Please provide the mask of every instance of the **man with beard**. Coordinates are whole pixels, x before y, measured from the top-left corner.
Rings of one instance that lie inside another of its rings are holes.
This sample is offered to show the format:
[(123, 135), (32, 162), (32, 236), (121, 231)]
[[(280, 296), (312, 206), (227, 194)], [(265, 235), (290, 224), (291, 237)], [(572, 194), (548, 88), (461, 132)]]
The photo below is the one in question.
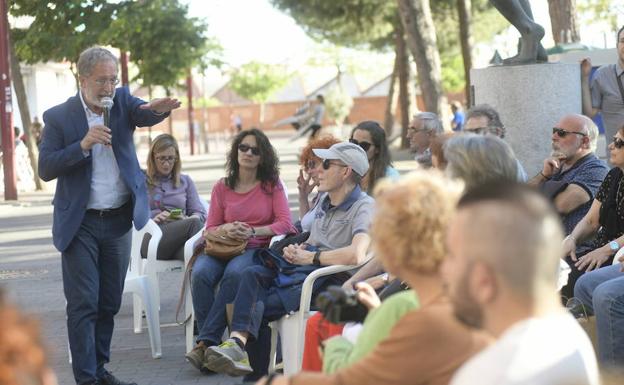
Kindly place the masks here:
[(430, 147), (432, 139), (437, 135), (441, 134), (444, 130), (441, 121), (435, 113), (429, 112), (423, 112), (415, 115), (407, 131), (407, 138), (409, 142), (410, 150), (415, 153), (415, 160), (424, 168), (429, 168), (432, 166), (431, 159), (431, 152)]
[(39, 173), (44, 181), (57, 180), (53, 203), (54, 211), (52, 232), (54, 245), (61, 253), (63, 285), (66, 302), (67, 324), (73, 371), (76, 383), (80, 385), (132, 385), (118, 379), (104, 368), (110, 357), (110, 345), (114, 327), (114, 317), (120, 308), (125, 277), (129, 261), (133, 221), (136, 228), (142, 228), (149, 219), (149, 211), (145, 176), (139, 165), (132, 136), (136, 126), (153, 126), (169, 116), (170, 111), (181, 106), (178, 100), (169, 98), (155, 99), (148, 103), (132, 96), (127, 87), (115, 88), (119, 82), (117, 57), (102, 47), (91, 47), (81, 53), (77, 64), (80, 86), (78, 93), (63, 103), (49, 109), (43, 115), (44, 126), (39, 156)]
[(608, 166), (594, 154), (596, 148), (598, 129), (592, 120), (579, 114), (572, 114), (562, 117), (552, 130), (552, 152), (550, 157), (544, 160), (542, 170), (534, 177), (528, 183), (539, 188), (554, 204), (563, 222), (565, 234), (570, 234), (576, 225), (586, 214), (589, 209), (597, 191), (608, 172)]
[(496, 343), (482, 351), (464, 364), (454, 375), (451, 385), (527, 384), (538, 385), (585, 384), (599, 384), (599, 378), (595, 354), (587, 336), (577, 322), (559, 303), (556, 287), (561, 243), (563, 235), (559, 219), (547, 201), (531, 188), (521, 184), (496, 182), (478, 187), (468, 192), (461, 198), (456, 215), (451, 222), (447, 238), (448, 256), (442, 267), (442, 275), (457, 318), (471, 326), (482, 328), (498, 339)]

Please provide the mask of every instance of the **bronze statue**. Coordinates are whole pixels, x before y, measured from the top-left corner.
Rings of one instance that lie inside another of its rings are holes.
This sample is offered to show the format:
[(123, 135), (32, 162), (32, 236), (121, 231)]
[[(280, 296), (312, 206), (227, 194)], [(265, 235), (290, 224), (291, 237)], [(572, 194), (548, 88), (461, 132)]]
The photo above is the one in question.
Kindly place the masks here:
[(545, 32), (543, 28), (538, 24), (534, 22), (529, 0), (490, 0), (490, 2), (519, 32), (521, 36), (518, 45), (518, 54), (510, 58), (503, 60), (503, 65), (512, 65), (529, 64), (539, 62), (548, 62), (547, 54), (540, 41), (543, 37)]

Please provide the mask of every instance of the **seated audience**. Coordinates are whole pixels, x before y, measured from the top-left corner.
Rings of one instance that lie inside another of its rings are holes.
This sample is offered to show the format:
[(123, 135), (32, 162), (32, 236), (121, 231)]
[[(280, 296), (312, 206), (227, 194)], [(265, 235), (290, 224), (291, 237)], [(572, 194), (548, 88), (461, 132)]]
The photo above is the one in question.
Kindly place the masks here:
[[(384, 184), (377, 189), (376, 210), (372, 228), (374, 251), (389, 272), (401, 276), (414, 289), (393, 295), (381, 303), (370, 287), (359, 284), (359, 299), (373, 309), (367, 316), (363, 329), (354, 346), (343, 340), (329, 339), (325, 349), (325, 363), (332, 374), (304, 372), (289, 378), (285, 377), (272, 378), (272, 385), (329, 384), (353, 385), (380, 384), (388, 385), (409, 384), (446, 384), (456, 369), (464, 362), (486, 346), (489, 337), (456, 321), (438, 270), (446, 253), (445, 236), (460, 190), (458, 185), (449, 181), (438, 172), (420, 170), (404, 177), (396, 183)], [(257, 384), (267, 384), (267, 380)]]
[(608, 166), (594, 154), (598, 135), (598, 128), (592, 120), (582, 115), (572, 114), (565, 116), (556, 124), (552, 134), (552, 155), (544, 160), (542, 169), (535, 177), (528, 181), (528, 185), (537, 186), (552, 201), (562, 218), (565, 234), (569, 234), (577, 223), (588, 211), (595, 194), (608, 172)]
[[(467, 111), (464, 132), (484, 135), (491, 134), (503, 139), (505, 138), (506, 131), (498, 113), (494, 108), (487, 104), (481, 104), (472, 107)], [(518, 181), (526, 182), (528, 178), (526, 173), (520, 162), (516, 159), (518, 170)]]
[[(208, 346), (216, 344), (220, 339), (226, 326), (226, 304), (231, 303), (238, 287), (241, 274), (246, 267), (253, 265), (253, 254), (258, 248), (267, 247), (273, 235), (294, 232), (287, 200), (279, 178), (278, 161), (275, 151), (266, 135), (260, 130), (254, 128), (240, 132), (234, 139), (227, 157), (226, 170), (226, 177), (217, 182), (212, 191), (210, 206), (205, 229), (223, 228), (233, 238), (248, 240), (246, 252), (227, 261), (204, 254), (199, 255), (193, 265), (191, 277), (192, 299), (199, 330), (196, 347), (186, 355), (186, 359), (199, 370), (203, 370), (205, 362), (204, 352)], [(220, 285), (216, 296), (216, 285)]]
[(474, 188), (488, 181), (500, 179), (511, 181), (517, 180), (517, 163), (511, 147), (501, 139), (492, 135), (461, 134), (453, 136), (444, 144), (444, 156), (447, 162), (445, 172), (449, 177), (463, 179), (467, 189)]
[(442, 273), (457, 318), (468, 325), (481, 328), (497, 338), (497, 342), (476, 355), (460, 368), (451, 381), (452, 385), (551, 385), (578, 384), (599, 385), (599, 378), (596, 359), (590, 340), (571, 314), (560, 305), (556, 287), (563, 232), (558, 215), (540, 194), (528, 186), (507, 181), (483, 184), (467, 192), (460, 200), (457, 213), (452, 219), (447, 239), (449, 251), (442, 267)]
[[(577, 224), (572, 231), (564, 240), (563, 245), (564, 257), (571, 269), (568, 279), (568, 283), (562, 290), (562, 296), (569, 298), (573, 295), (574, 284), (582, 274), (611, 264), (616, 253), (624, 244), (624, 207), (623, 203), (624, 191), (621, 186), (624, 182), (622, 177), (624, 166), (624, 126), (617, 133), (609, 147), (610, 153), (610, 164), (616, 166), (609, 171), (597, 192), (587, 213)], [(585, 240), (589, 240), (586, 247), (578, 248)]]
[(3, 292), (0, 290), (0, 384), (5, 385), (57, 385), (57, 379), (50, 367), (47, 357), (47, 353), (43, 346), (38, 323), (30, 317), (26, 316), (5, 300)]
[[(624, 289), (624, 263), (622, 258), (616, 264), (609, 266), (609, 261), (624, 242), (624, 208), (622, 202), (624, 191), (621, 187), (624, 182), (622, 171), (624, 167), (624, 126), (617, 133), (609, 147), (610, 153), (610, 161), (615, 167), (610, 171), (599, 190), (587, 216), (580, 222), (567, 240), (570, 245), (574, 240), (573, 236), (580, 242), (583, 228), (587, 233), (595, 232), (598, 227), (598, 233), (593, 243), (596, 249), (581, 258), (577, 253), (574, 259), (579, 263), (592, 259), (585, 265), (588, 272), (579, 278), (574, 288), (574, 296), (580, 299), (587, 308), (592, 309), (596, 317), (596, 326), (599, 360), (609, 370), (618, 369), (622, 375), (624, 371), (624, 301)], [(600, 265), (605, 267), (596, 269)]]
[(386, 177), (397, 179), (399, 175), (398, 171), (392, 167), (391, 154), (387, 144), (385, 131), (376, 121), (362, 121), (352, 131), (350, 137), (349, 142), (359, 145), (366, 153), (369, 161), (369, 170), (362, 180), (361, 184), (361, 188), (371, 194), (376, 184), (381, 178)]
[[(252, 373), (248, 358), (249, 343), (257, 340), (261, 331), (269, 321), (278, 319), (299, 307), (302, 283), (306, 276), (318, 267), (328, 265), (356, 265), (363, 262), (370, 242), (368, 231), (373, 210), (373, 200), (358, 186), (368, 170), (368, 162), (366, 154), (362, 148), (352, 143), (338, 143), (327, 149), (314, 149), (314, 154), (323, 160), (323, 167), (319, 174), (319, 191), (327, 193), (316, 214), (306, 243), (289, 245), (283, 249), (283, 256), (272, 253), (260, 253), (265, 259), (257, 255), (258, 263), (242, 271), (239, 288), (228, 288), (230, 297), (234, 302), (230, 338), (219, 346), (218, 340), (223, 330), (218, 323), (209, 328), (212, 338), (204, 342), (211, 345), (206, 351), (205, 364), (207, 368), (216, 372), (234, 375), (249, 375), (246, 380), (266, 374), (268, 368), (269, 344), (249, 352), (255, 373)], [(344, 279), (339, 274), (317, 280), (315, 294), (329, 284), (343, 283)], [(284, 269), (292, 274), (277, 273)], [(224, 291), (223, 285), (219, 291)]]
[[(191, 178), (187, 175), (181, 173), (181, 162), (178, 144), (174, 137), (168, 134), (161, 134), (153, 141), (147, 159), (147, 179), (149, 202), (152, 219), (158, 224), (162, 231), (162, 237), (157, 250), (157, 259), (166, 260), (171, 259), (184, 260), (184, 243), (199, 231), (205, 222), (206, 212)], [(148, 234), (142, 243), (141, 254), (145, 258), (147, 254), (148, 241), (150, 237)]]
[(441, 121), (435, 113), (429, 112), (422, 112), (415, 115), (407, 131), (407, 138), (409, 142), (410, 150), (415, 153), (415, 159), (422, 168), (429, 168), (432, 166), (431, 161), (431, 153), (430, 148), (431, 140), (437, 135), (442, 134), (444, 130)]
[(310, 196), (319, 183), (318, 179), (318, 175), (322, 167), (322, 160), (313, 154), (314, 148), (326, 149), (341, 141), (333, 136), (322, 136), (309, 142), (303, 149), (301, 153), (299, 162), (302, 168), (297, 179), (300, 226), (300, 230), (305, 231), (309, 231), (317, 208), (317, 204), (324, 197), (323, 193), (317, 192), (315, 196), (311, 198)]

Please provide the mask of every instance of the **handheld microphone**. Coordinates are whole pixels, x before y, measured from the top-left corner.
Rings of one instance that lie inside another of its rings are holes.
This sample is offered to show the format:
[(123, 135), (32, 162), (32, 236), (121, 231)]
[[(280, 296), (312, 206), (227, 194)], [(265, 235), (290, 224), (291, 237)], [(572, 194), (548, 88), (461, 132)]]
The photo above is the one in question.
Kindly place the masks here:
[(110, 125), (110, 111), (114, 104), (114, 102), (112, 98), (108, 97), (104, 97), (101, 99), (101, 103), (103, 106), (103, 112), (104, 124), (105, 126), (110, 128), (109, 123)]

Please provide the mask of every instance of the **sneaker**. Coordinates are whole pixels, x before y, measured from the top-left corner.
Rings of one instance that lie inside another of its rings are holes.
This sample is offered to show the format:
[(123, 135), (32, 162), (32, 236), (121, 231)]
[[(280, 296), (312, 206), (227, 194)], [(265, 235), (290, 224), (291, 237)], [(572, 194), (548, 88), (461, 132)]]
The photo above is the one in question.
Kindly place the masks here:
[(215, 372), (227, 374), (231, 376), (243, 376), (253, 372), (252, 368), (250, 366), (249, 360), (247, 352), (240, 348), (238, 344), (233, 339), (229, 338), (219, 346), (211, 346), (205, 350), (204, 367)]
[(201, 371), (205, 362), (205, 356), (206, 346), (202, 340), (188, 353), (185, 355), (185, 359), (190, 363), (196, 368)]

